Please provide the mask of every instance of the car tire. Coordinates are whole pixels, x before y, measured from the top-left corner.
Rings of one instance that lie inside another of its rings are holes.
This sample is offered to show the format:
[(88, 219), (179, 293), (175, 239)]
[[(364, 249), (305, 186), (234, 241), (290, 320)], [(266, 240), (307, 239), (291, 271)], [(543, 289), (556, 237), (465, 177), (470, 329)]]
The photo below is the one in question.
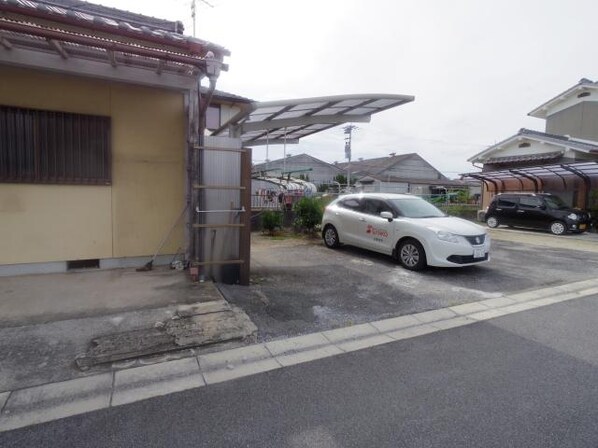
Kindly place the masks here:
[(396, 256), (401, 266), (409, 270), (416, 271), (424, 269), (427, 265), (425, 252), (422, 245), (416, 239), (409, 238), (399, 242), (396, 252)]
[(500, 224), (498, 218), (495, 216), (489, 216), (486, 220), (486, 224), (491, 228), (497, 228), (499, 225)]
[(333, 225), (328, 225), (324, 228), (323, 235), (323, 239), (326, 247), (333, 249), (339, 247), (340, 243), (337, 231)]
[(562, 222), (560, 221), (555, 221), (550, 224), (550, 232), (555, 235), (562, 235), (566, 233), (567, 229), (566, 225)]

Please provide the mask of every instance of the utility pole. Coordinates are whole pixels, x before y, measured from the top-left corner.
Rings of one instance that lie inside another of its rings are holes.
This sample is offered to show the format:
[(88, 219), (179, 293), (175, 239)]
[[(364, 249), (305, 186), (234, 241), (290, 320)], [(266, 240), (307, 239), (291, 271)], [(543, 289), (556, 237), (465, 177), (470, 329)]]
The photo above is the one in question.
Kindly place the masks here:
[(347, 174), (347, 189), (349, 189), (351, 182), (351, 149), (352, 131), (358, 129), (357, 126), (350, 124), (343, 128), (345, 136), (345, 158), (348, 159)]

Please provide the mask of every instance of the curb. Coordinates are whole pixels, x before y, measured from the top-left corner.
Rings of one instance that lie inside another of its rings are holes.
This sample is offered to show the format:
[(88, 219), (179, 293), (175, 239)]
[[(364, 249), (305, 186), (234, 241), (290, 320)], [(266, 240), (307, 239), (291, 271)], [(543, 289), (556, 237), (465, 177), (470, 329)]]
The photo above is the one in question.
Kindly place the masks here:
[(121, 370), (60, 382), (0, 393), (0, 432), (16, 429), (101, 409), (132, 403), (154, 397), (197, 388), (298, 364), (462, 326), (544, 306), (598, 294), (598, 279), (578, 282), (490, 299), (342, 328), (320, 332), (203, 355)]

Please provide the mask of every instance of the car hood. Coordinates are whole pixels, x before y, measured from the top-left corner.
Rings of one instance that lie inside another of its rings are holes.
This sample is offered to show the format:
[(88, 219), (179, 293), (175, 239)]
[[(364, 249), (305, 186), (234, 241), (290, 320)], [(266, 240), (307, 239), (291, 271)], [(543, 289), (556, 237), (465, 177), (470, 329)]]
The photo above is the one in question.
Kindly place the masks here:
[(433, 231), (445, 231), (459, 235), (468, 236), (486, 234), (486, 229), (481, 226), (464, 219), (448, 216), (450, 217), (426, 218), (416, 219), (418, 224), (424, 226)]

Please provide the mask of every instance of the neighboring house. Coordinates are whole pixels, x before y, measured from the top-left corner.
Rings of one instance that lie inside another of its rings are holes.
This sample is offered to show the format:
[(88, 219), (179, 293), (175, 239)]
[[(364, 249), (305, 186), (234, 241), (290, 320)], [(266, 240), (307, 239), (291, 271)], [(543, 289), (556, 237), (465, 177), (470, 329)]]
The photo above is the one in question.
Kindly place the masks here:
[(307, 154), (298, 154), (300, 155), (289, 156), (285, 159), (279, 159), (266, 162), (255, 165), (252, 170), (255, 175), (264, 175), (272, 177), (281, 176), (285, 174), (298, 179), (302, 174), (306, 180), (318, 186), (324, 184), (331, 184), (336, 176), (344, 173), (339, 167), (316, 158)]
[(339, 163), (335, 166), (341, 168), (345, 176), (350, 169), (351, 178), (356, 180), (355, 187), (366, 192), (410, 193), (420, 195), (429, 195), (442, 194), (448, 190), (462, 187), (469, 188), (464, 182), (457, 180), (450, 180), (415, 152), (407, 154), (392, 154), (387, 157), (357, 160), (350, 163)]
[[(189, 164), (195, 155), (202, 107), (207, 99), (199, 97), (198, 87), (202, 78), (209, 78), (213, 87), (228, 51), (217, 45), (181, 34), (180, 24), (82, 2), (62, 0), (51, 3), (0, 0), (0, 273), (54, 272), (82, 266), (112, 267), (139, 266), (147, 261), (174, 224), (174, 229), (161, 251), (168, 262), (176, 251), (192, 250), (192, 223), (194, 206), (186, 205), (192, 191), (201, 187), (191, 178)], [(244, 99), (217, 91), (213, 99), (219, 110), (219, 121), (224, 121)]]
[(598, 187), (598, 84), (583, 78), (579, 83), (533, 110), (528, 115), (546, 120), (546, 133), (521, 128), (518, 133), (490, 147), (468, 159), (472, 164), (483, 164), (481, 173), (468, 173), (462, 176), (483, 181), (485, 186), (482, 206), (488, 205), (490, 198), (498, 192), (513, 191), (540, 191), (558, 194), (572, 206), (589, 207), (591, 200), (591, 190)]

